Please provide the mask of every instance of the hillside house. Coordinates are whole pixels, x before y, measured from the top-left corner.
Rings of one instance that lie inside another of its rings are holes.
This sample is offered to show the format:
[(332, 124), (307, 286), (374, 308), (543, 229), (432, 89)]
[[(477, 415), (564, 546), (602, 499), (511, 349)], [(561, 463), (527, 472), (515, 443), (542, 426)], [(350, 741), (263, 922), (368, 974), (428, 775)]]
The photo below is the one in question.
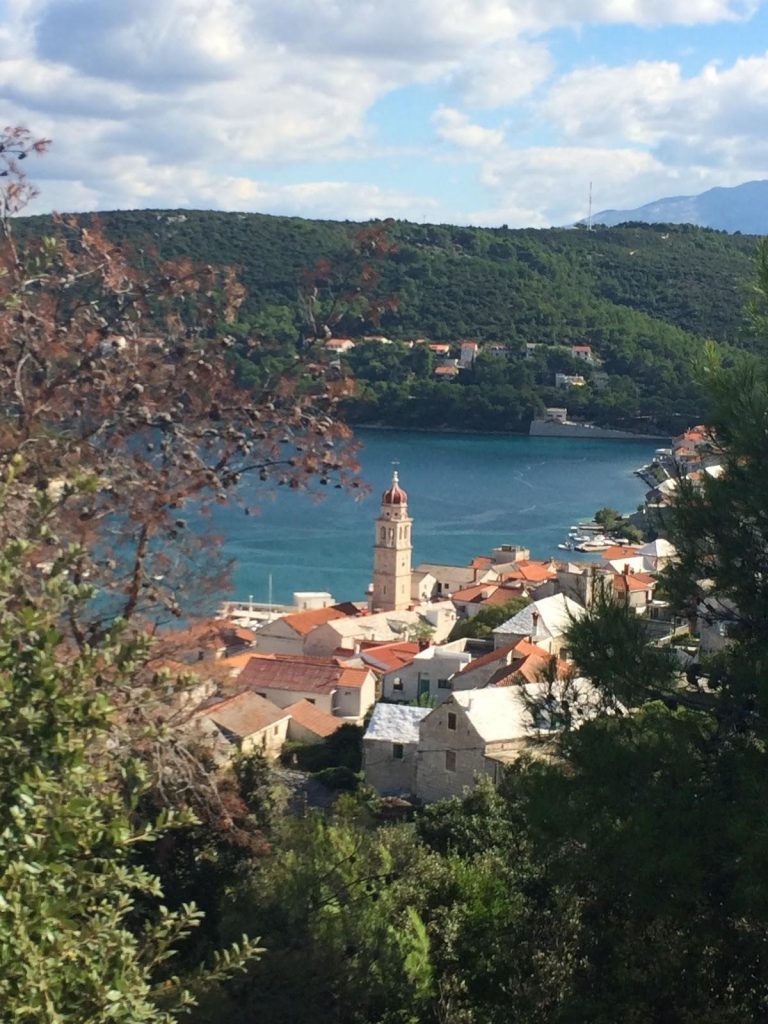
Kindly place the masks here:
[(594, 363), (594, 358), (591, 346), (587, 345), (580, 345), (576, 344), (570, 346), (570, 353), (573, 358), (589, 364)]
[[(422, 601), (450, 597), (454, 592), (478, 583), (493, 583), (499, 580), (499, 571), (486, 559), (475, 559), (466, 566), (434, 563), (421, 563), (412, 571), (412, 598), (418, 594)], [(432, 585), (428, 594), (426, 585), (427, 581)]]
[(197, 713), (190, 722), (191, 730), (207, 740), (217, 760), (228, 760), (238, 751), (245, 754), (257, 751), (269, 758), (277, 758), (286, 739), (289, 722), (289, 714), (266, 698), (247, 690), (233, 696), (219, 700)]
[(288, 740), (309, 743), (319, 743), (335, 732), (345, 721), (328, 713), (305, 698), (285, 708), (285, 713), (290, 716), (287, 734)]
[[(453, 692), (524, 683), (532, 683), (539, 680), (543, 672), (549, 669), (552, 655), (541, 647), (526, 640), (517, 640), (516, 642), (494, 650), (476, 659), (454, 675), (451, 681)], [(557, 673), (560, 678), (565, 678), (568, 673), (568, 665), (563, 661), (557, 660)]]
[(356, 722), (361, 720), (375, 701), (376, 681), (374, 673), (368, 668), (353, 668), (337, 664), (332, 659), (282, 655), (254, 655), (234, 682), (237, 689), (247, 688), (271, 701), (280, 708), (287, 708), (304, 699), (328, 714)]
[(267, 624), (257, 633), (256, 646), (257, 652), (292, 655), (300, 655), (304, 653), (306, 640), (312, 631), (329, 622), (348, 617), (346, 612), (334, 606), (312, 609), (283, 616)]
[(359, 652), (366, 643), (389, 643), (406, 640), (411, 633), (429, 629), (431, 638), (435, 643), (446, 639), (456, 621), (456, 611), (451, 601), (442, 601), (397, 611), (393, 610), (332, 619), (317, 627), (307, 634), (303, 648), (305, 655), (330, 657), (344, 651)]
[(419, 726), (432, 709), (395, 704), (376, 704), (363, 740), (363, 771), (366, 782), (382, 795), (409, 795), (415, 792), (416, 753), (419, 739)]
[(462, 341), (460, 347), (460, 358), (459, 360), (461, 369), (467, 369), (473, 366), (477, 358), (479, 350), (479, 344), (475, 341)]
[(466, 639), (460, 640), (436, 646), (429, 646), (417, 652), (409, 663), (383, 674), (381, 679), (382, 697), (386, 700), (408, 703), (417, 700), (439, 701), (445, 699), (451, 693), (451, 679), (453, 675), (471, 663), (472, 655), (466, 649)]
[(584, 607), (562, 593), (559, 593), (533, 602), (493, 631), (494, 643), (498, 649), (521, 640), (527, 640), (541, 647), (549, 653), (565, 658), (566, 633), (572, 621), (583, 616), (585, 611)]
[[(420, 724), (416, 761), (415, 796), (426, 803), (460, 795), (467, 789), (473, 788), (478, 777), (485, 776), (498, 780), (505, 765), (517, 759), (523, 751), (553, 734), (557, 717), (553, 712), (564, 709), (554, 700), (552, 714), (540, 713), (536, 719), (529, 706), (531, 700), (543, 701), (549, 692), (545, 684), (536, 683), (528, 685), (490, 688), (457, 692), (427, 715)], [(586, 698), (590, 690), (583, 680), (572, 685), (573, 694)]]

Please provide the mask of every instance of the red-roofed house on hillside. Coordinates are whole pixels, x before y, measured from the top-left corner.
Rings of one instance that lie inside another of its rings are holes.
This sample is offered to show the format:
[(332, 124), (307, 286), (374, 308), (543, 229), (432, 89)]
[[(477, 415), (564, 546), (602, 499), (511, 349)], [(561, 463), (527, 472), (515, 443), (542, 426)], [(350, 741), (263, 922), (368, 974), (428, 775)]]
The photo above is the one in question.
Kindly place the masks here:
[(479, 344), (475, 341), (462, 341), (460, 347), (460, 365), (462, 369), (471, 368), (476, 360), (479, 350)]
[(190, 724), (191, 728), (203, 734), (209, 741), (213, 741), (214, 752), (224, 756), (230, 756), (237, 750), (248, 753), (258, 750), (268, 757), (278, 757), (286, 738), (289, 721), (288, 712), (280, 708), (264, 697), (249, 690), (218, 701), (196, 713)]
[(573, 358), (578, 359), (584, 362), (592, 363), (594, 359), (591, 346), (587, 345), (571, 345), (571, 354)]
[(521, 580), (513, 580), (502, 584), (490, 583), (474, 585), (455, 592), (452, 596), (452, 600), (460, 617), (465, 618), (472, 617), (484, 608), (494, 606), (502, 605), (517, 598), (529, 598), (529, 585)]
[(451, 679), (454, 674), (472, 661), (472, 654), (466, 650), (467, 642), (465, 638), (448, 643), (428, 646), (414, 655), (410, 663), (391, 670), (383, 674), (381, 680), (381, 691), (383, 699), (404, 703), (420, 700), (440, 701), (447, 698), (451, 691)]
[[(537, 645), (525, 640), (519, 640), (514, 643), (497, 649), (475, 660), (453, 677), (452, 686), (455, 691), (479, 689), (490, 686), (509, 685), (518, 682), (535, 682), (549, 665), (551, 656), (547, 651)], [(558, 674), (563, 676), (569, 671), (565, 661), (557, 660)]]
[(376, 699), (376, 677), (371, 669), (345, 667), (328, 658), (296, 657), (285, 655), (254, 655), (233, 684), (239, 689), (246, 687), (271, 701), (284, 709), (304, 699), (328, 714), (356, 721), (362, 719)]
[(153, 657), (168, 658), (188, 663), (231, 656), (253, 647), (256, 640), (256, 633), (228, 619), (207, 619), (193, 623), (184, 629), (163, 631), (156, 636), (153, 651)]
[(256, 647), (259, 653), (293, 654), (298, 655), (302, 654), (307, 636), (316, 628), (329, 622), (347, 617), (347, 613), (334, 605), (324, 608), (312, 609), (283, 616), (266, 625), (258, 632)]
[(651, 574), (640, 572), (616, 572), (613, 577), (613, 589), (615, 595), (630, 607), (636, 610), (638, 614), (645, 612), (648, 606), (653, 601), (653, 592), (657, 581)]
[(330, 338), (324, 343), (324, 347), (330, 351), (339, 354), (345, 353), (355, 347), (355, 343), (353, 340), (345, 338)]
[(290, 705), (284, 709), (286, 714), (290, 715), (290, 720), (288, 726), (288, 740), (309, 743), (320, 743), (344, 724), (344, 720), (330, 714), (305, 699)]

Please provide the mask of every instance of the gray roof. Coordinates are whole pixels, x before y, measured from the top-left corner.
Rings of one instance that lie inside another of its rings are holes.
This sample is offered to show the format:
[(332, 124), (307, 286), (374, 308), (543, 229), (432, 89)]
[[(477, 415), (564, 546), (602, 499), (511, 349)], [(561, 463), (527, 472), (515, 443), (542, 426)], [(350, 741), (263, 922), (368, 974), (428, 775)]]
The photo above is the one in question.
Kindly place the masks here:
[[(494, 630), (494, 634), (529, 635), (534, 643), (538, 640), (561, 636), (569, 627), (572, 620), (580, 618), (584, 613), (583, 607), (563, 594), (559, 593), (531, 603), (514, 616), (503, 623)], [(533, 613), (538, 613), (538, 620), (534, 624)]]
[(433, 709), (397, 704), (376, 703), (364, 739), (380, 740), (406, 744), (418, 742), (420, 721)]

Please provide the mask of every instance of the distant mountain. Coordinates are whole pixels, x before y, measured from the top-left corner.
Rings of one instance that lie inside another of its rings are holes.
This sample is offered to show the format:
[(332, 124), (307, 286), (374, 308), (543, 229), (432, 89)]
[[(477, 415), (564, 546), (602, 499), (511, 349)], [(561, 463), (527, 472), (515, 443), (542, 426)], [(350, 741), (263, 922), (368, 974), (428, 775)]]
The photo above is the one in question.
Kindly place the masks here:
[(748, 234), (768, 235), (768, 179), (743, 183), (732, 188), (716, 187), (694, 196), (680, 196), (663, 198), (634, 209), (601, 211), (592, 217), (593, 224), (616, 225), (620, 223), (637, 221), (648, 223), (692, 224), (730, 232), (740, 232)]

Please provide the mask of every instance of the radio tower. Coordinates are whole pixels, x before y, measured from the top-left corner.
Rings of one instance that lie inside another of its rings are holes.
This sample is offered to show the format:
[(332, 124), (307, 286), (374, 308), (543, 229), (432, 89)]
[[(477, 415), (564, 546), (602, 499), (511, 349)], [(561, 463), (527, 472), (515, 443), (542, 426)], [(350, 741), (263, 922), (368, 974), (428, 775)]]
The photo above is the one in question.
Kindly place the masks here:
[(587, 230), (592, 230), (592, 180), (589, 183), (588, 209)]

